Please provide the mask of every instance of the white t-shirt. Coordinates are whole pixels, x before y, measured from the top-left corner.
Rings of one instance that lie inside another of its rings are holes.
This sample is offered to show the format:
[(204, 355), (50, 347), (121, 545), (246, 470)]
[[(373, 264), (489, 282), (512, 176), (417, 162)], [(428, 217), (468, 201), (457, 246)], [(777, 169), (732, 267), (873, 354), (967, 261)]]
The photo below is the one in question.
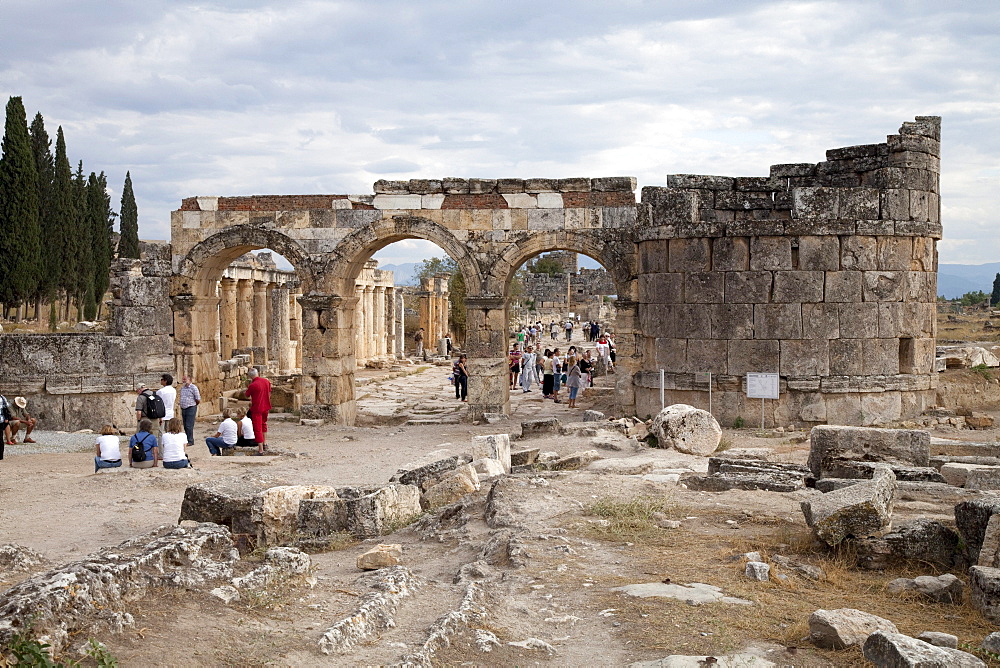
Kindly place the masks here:
[(185, 459), (185, 448), (187, 441), (185, 433), (177, 433), (164, 432), (160, 443), (162, 450), (162, 461), (167, 462), (179, 461)]
[(100, 456), (102, 460), (108, 461), (121, 460), (120, 447), (120, 440), (118, 435), (111, 434), (109, 435), (102, 435), (97, 437), (97, 443), (100, 447)]
[(176, 396), (176, 389), (172, 386), (168, 385), (160, 388), (156, 393), (162, 398), (165, 410), (164, 421), (174, 418), (174, 407)]
[(243, 437), (248, 440), (254, 440), (255, 437), (252, 424), (252, 420), (249, 416), (245, 416), (240, 422), (241, 424)]
[(233, 446), (237, 443), (237, 425), (235, 421), (230, 418), (226, 418), (220, 425), (218, 429), (220, 436), (226, 445)]

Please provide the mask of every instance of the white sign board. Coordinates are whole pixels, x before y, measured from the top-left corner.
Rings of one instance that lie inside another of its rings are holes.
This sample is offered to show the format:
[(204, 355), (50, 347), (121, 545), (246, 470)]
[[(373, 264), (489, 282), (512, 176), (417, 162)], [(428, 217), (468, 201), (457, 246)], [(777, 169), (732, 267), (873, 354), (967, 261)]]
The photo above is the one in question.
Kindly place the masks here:
[(694, 372), (694, 379), (696, 383), (711, 383), (711, 372)]
[(779, 374), (773, 373), (747, 373), (746, 377), (747, 383), (747, 387), (746, 394), (747, 398), (774, 399), (779, 399)]

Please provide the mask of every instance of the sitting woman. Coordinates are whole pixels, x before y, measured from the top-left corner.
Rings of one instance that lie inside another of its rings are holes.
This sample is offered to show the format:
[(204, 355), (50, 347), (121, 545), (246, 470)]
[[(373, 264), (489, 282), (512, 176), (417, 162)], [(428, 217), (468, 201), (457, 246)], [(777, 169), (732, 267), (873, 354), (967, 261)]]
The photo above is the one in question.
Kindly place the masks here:
[(252, 420), (248, 412), (239, 407), (236, 411), (235, 420), (237, 424), (237, 438), (236, 447), (248, 447), (257, 448), (253, 427)]
[[(151, 468), (156, 466), (159, 459), (159, 449), (156, 436), (152, 432), (153, 426), (151, 420), (144, 417), (139, 423), (139, 431), (131, 437), (128, 450), (130, 467), (137, 468)], [(143, 459), (138, 459), (141, 451)]]
[(184, 429), (183, 418), (178, 415), (167, 421), (166, 430), (162, 438), (163, 451), (162, 456), (163, 468), (168, 469), (177, 469), (189, 467), (190, 463), (186, 453), (187, 439)]
[(95, 473), (102, 468), (113, 468), (120, 467), (122, 463), (120, 452), (120, 441), (116, 430), (111, 424), (105, 424), (101, 431), (101, 435), (97, 438), (95, 448)]
[(219, 456), (223, 454), (223, 450), (229, 451), (226, 454), (232, 454), (232, 449), (237, 445), (238, 431), (238, 427), (236, 422), (232, 418), (232, 411), (227, 408), (222, 413), (224, 419), (220, 424), (218, 430), (213, 437), (206, 437), (206, 443), (212, 456)]

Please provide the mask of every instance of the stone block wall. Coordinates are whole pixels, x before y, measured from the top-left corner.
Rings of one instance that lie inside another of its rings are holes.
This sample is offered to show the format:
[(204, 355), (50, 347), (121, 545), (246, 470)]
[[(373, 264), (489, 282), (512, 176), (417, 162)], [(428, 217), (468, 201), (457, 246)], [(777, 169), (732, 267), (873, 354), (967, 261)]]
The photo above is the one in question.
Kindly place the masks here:
[(775, 372), (781, 375), (781, 399), (767, 404), (768, 424), (873, 424), (915, 414), (933, 402), (937, 241), (941, 236), (938, 177), (940, 118), (919, 116), (882, 144), (828, 150), (826, 162), (772, 166), (768, 177), (668, 176), (666, 187), (643, 187), (639, 216), (649, 224), (639, 241), (639, 327), (644, 371), (636, 375), (638, 414), (655, 414), (659, 409), (659, 370), (665, 369), (667, 403), (707, 404), (707, 384), (695, 381), (696, 372), (713, 372), (714, 412), (725, 424), (741, 416), (751, 423), (759, 419), (760, 401), (744, 399), (746, 372)]

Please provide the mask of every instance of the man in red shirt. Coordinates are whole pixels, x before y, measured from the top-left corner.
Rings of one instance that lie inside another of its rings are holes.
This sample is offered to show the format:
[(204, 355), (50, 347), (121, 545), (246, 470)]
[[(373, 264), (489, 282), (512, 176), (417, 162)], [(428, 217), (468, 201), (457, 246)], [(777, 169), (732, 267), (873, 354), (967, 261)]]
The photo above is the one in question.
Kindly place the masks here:
[(250, 401), (250, 410), (255, 439), (258, 447), (258, 455), (263, 455), (267, 448), (266, 440), (268, 412), (272, 408), (270, 400), (271, 388), (270, 381), (259, 375), (257, 368), (251, 368), (248, 373), (251, 380), (245, 393)]

